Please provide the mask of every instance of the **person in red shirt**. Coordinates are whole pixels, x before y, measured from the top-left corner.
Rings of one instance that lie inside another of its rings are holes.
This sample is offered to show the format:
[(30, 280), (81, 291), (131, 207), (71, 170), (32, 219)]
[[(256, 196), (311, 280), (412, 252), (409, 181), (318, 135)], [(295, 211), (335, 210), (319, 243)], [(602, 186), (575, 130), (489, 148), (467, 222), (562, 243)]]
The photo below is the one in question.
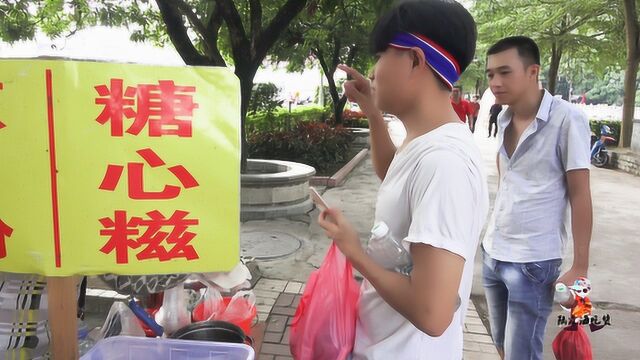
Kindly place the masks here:
[[(453, 88), (451, 96), (451, 104), (461, 121), (470, 124), (472, 123), (471, 115), (472, 117), (472, 112), (470, 108), (469, 102), (462, 98), (462, 88), (458, 86)], [(469, 122), (466, 120), (469, 119)]]
[(478, 95), (474, 95), (471, 102), (469, 103), (470, 107), (471, 116), (472, 121), (470, 124), (470, 128), (473, 134), (473, 132), (474, 132), (480, 109), (479, 97)]

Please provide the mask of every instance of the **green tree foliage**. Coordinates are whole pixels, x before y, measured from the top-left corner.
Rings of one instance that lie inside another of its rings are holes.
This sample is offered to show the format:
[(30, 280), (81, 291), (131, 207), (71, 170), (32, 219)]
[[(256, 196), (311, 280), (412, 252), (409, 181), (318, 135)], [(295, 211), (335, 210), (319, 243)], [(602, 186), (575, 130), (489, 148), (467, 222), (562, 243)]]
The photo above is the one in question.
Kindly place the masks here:
[(531, 37), (540, 45), (543, 65), (547, 70), (546, 78), (549, 90), (555, 92), (559, 71), (565, 59), (579, 58), (589, 63), (592, 71), (603, 72), (605, 68), (613, 64), (620, 64), (622, 54), (620, 45), (622, 29), (620, 9), (607, 0), (577, 0), (573, 1), (555, 0), (477, 0), (472, 10), (478, 24), (480, 40), (485, 47), (506, 36), (523, 35)]
[(379, 0), (318, 0), (313, 13), (306, 13), (296, 19), (288, 29), (283, 40), (274, 52), (273, 61), (288, 61), (290, 71), (298, 71), (310, 66), (315, 62), (319, 63), (326, 79), (337, 125), (342, 123), (342, 113), (347, 100), (342, 94), (334, 78), (338, 64), (345, 64), (366, 72), (373, 65), (373, 58), (369, 51), (369, 34), (379, 14), (390, 6), (391, 2)]

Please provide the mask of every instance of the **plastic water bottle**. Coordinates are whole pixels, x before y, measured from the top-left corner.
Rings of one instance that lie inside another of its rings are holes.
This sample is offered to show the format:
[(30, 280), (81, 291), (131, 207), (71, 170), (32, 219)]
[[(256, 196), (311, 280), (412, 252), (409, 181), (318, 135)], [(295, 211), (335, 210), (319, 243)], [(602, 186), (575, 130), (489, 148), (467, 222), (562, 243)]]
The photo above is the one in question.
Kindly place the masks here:
[(562, 283), (557, 283), (555, 286), (554, 301), (560, 305), (565, 308), (570, 308), (573, 304), (574, 300), (574, 296), (570, 289), (566, 285)]
[(90, 330), (86, 324), (83, 320), (78, 319), (78, 329), (77, 334), (78, 344), (78, 348), (80, 356), (86, 354), (96, 343), (88, 336), (90, 331)]
[(405, 273), (408, 267), (411, 263), (411, 258), (409, 252), (403, 247), (401, 243), (394, 239), (387, 224), (383, 222), (379, 222), (373, 227), (367, 250), (368, 255), (372, 257), (377, 263), (387, 269)]

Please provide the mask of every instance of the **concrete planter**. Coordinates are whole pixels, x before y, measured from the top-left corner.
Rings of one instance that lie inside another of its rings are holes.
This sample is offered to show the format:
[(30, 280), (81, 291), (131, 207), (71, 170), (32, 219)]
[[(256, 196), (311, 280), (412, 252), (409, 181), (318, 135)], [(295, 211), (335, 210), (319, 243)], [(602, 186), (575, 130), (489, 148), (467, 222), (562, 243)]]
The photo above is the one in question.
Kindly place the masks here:
[(293, 162), (273, 160), (249, 159), (247, 166), (247, 174), (241, 174), (241, 221), (258, 220), (293, 216), (304, 214), (312, 210), (313, 204), (309, 197), (309, 181), (315, 174), (315, 169), (310, 166)]
[(633, 121), (632, 134), (631, 144), (631, 148), (636, 154), (640, 154), (640, 119), (634, 119)]
[(365, 128), (347, 128), (352, 134), (354, 136), (353, 145), (355, 148), (359, 148), (361, 149), (370, 147), (370, 130)]

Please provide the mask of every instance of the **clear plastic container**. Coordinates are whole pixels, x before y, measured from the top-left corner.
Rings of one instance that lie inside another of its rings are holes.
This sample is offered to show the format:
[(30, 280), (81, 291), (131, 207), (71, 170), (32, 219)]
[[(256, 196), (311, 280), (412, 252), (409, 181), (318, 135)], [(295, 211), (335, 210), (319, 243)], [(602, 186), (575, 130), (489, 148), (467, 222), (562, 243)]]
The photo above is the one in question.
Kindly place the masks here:
[(383, 222), (379, 222), (371, 229), (371, 237), (366, 251), (378, 264), (387, 269), (405, 273), (410, 270), (412, 263), (410, 253), (405, 249), (401, 243), (392, 237), (389, 227)]
[(90, 331), (90, 330), (84, 321), (78, 318), (78, 327), (77, 334), (79, 354), (82, 355), (88, 352), (96, 343), (88, 336)]
[(255, 352), (250, 346), (243, 344), (180, 340), (161, 338), (147, 338), (116, 336), (99, 341), (86, 355), (82, 356), (80, 360), (219, 360), (254, 360)]

